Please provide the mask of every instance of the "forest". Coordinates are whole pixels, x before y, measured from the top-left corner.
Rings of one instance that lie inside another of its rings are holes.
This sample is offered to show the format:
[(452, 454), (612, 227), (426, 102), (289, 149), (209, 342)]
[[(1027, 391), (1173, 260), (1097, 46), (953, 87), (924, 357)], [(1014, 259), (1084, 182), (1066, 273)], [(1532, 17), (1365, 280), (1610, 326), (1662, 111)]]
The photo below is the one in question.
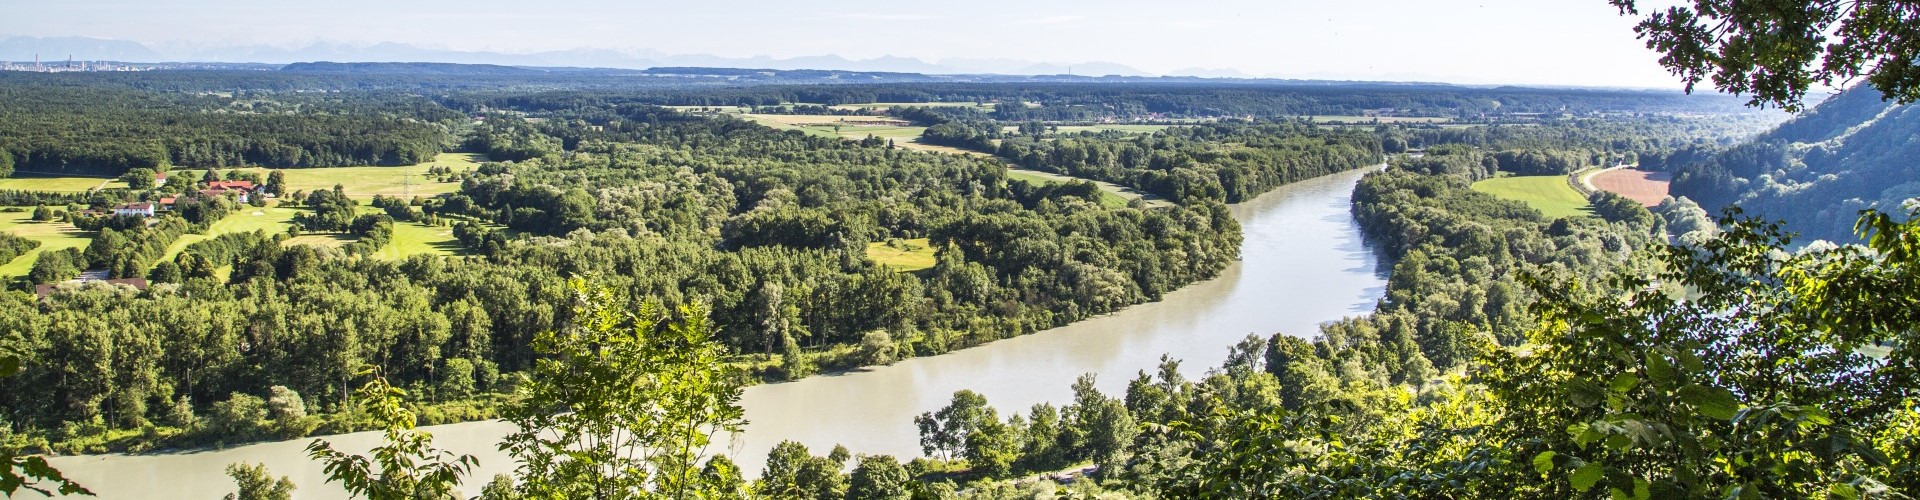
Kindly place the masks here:
[[(1781, 254), (1794, 240), (1759, 219), (1705, 220), (1691, 200), (1653, 210), (1597, 193), (1592, 216), (1556, 218), (1468, 187), (1494, 175), (1559, 175), (1623, 162), (1676, 171), (1676, 189), (1712, 209), (1734, 197), (1699, 181), (1766, 141), (1745, 142), (1767, 120), (1725, 111), (1728, 100), (1614, 91), (1257, 85), (1021, 83), (685, 87), (601, 82), (590, 76), (341, 74), (303, 72), (169, 72), (81, 81), (62, 75), (0, 77), (0, 163), (22, 173), (106, 174), (144, 182), (155, 172), (207, 169), (207, 178), (86, 192), (0, 191), (0, 203), (57, 217), (90, 234), (88, 246), (43, 252), (0, 302), (1, 367), (0, 452), (93, 453), (216, 446), (376, 429), (398, 444), (419, 437), (412, 425), (502, 418), (536, 429), (601, 429), (602, 419), (688, 418), (624, 423), (678, 429), (664, 454), (633, 459), (619, 446), (589, 452), (662, 475), (606, 476), (555, 465), (542, 432), (511, 435), (503, 448), (536, 467), (486, 484), (486, 498), (600, 496), (664, 489), (774, 498), (1027, 497), (1037, 486), (1020, 478), (1089, 465), (1094, 473), (1065, 487), (1089, 495), (1157, 497), (1388, 496), (1691, 496), (1745, 487), (1763, 497), (1912, 490), (1913, 395), (1859, 377), (1911, 378), (1911, 353), (1886, 326), (1821, 333), (1804, 325), (1900, 324), (1914, 223), (1870, 218), (1861, 227), (1883, 260), (1852, 247), (1814, 249), (1765, 266), (1746, 257)], [(1228, 208), (1291, 182), (1383, 164), (1355, 188), (1352, 215), (1393, 272), (1373, 313), (1327, 324), (1312, 336), (1252, 335), (1203, 377), (1187, 378), (1173, 358), (1109, 396), (1081, 378), (1071, 403), (1002, 411), (969, 390), (917, 420), (925, 456), (896, 458), (781, 444), (751, 482), (731, 462), (684, 452), (737, 422), (739, 387), (934, 355), (1105, 315), (1218, 275), (1240, 256), (1241, 231)], [(459, 188), (410, 200), (326, 188), (288, 194), (279, 170), (269, 179), (230, 169), (227, 178), (268, 185), (251, 202), (194, 193), (222, 169), (416, 164), (449, 150), (488, 158), (470, 172), (434, 172)], [(845, 138), (778, 130), (726, 113), (688, 113), (661, 105), (766, 107), (777, 112), (881, 113), (927, 128), (917, 141), (980, 154), (929, 154), (880, 137)], [(462, 247), (457, 255), (375, 259), (401, 222), (445, 229)], [(287, 230), (208, 235), (211, 225), (268, 204), (300, 211)], [(1133, 188), (1171, 203), (1102, 205), (1100, 186), (1085, 181), (1037, 182), (1014, 175), (1011, 165)], [(461, 480), (462, 459), (421, 454), (410, 492), (441, 493)], [(321, 441), (309, 449), (356, 495), (387, 487)], [(1321, 125), (1307, 116), (1382, 109), (1461, 122)], [(924, 240), (932, 266), (902, 271), (875, 261), (869, 246)], [(1760, 341), (1828, 355), (1770, 370), (1745, 364)], [(1847, 111), (1835, 104), (1769, 134), (1849, 151), (1847, 141), (1796, 129)], [(179, 197), (172, 212), (151, 218), (102, 213), (120, 202)], [(1155, 119), (1163, 130), (1059, 132), (1059, 125)], [(845, 112), (824, 105), (943, 101), (990, 104)], [(63, 283), (88, 271), (149, 281), (148, 288)], [(275, 487), (268, 470), (230, 468), (242, 489)], [(0, 232), (0, 258), (32, 252), (38, 242)], [(1825, 292), (1830, 281), (1877, 292), (1886, 304)], [(675, 381), (641, 397), (617, 390), (654, 379)], [(1484, 106), (1492, 98), (1505, 113), (1565, 112), (1513, 122)], [(1714, 343), (1726, 325), (1752, 325), (1740, 342)], [(303, 233), (337, 238), (338, 247), (296, 244)], [(1800, 288), (1746, 288), (1747, 282), (1794, 283)]]
[(1787, 228), (1807, 236), (1806, 241), (1821, 239), (1846, 243), (1860, 241), (1850, 228), (1862, 209), (1898, 213), (1905, 210), (1901, 203), (1920, 194), (1920, 165), (1913, 160), (1920, 152), (1920, 115), (1911, 104), (1902, 105), (1884, 100), (1877, 92), (1866, 88), (1844, 92), (1774, 130), (1740, 143), (1714, 148), (1689, 148), (1661, 158), (1660, 167), (1673, 171), (1673, 191), (1711, 210), (1737, 205), (1751, 214), (1788, 221)]
[[(568, 277), (590, 277), (639, 301), (706, 307), (714, 338), (752, 378), (776, 380), (947, 351), (1062, 325), (1146, 301), (1217, 273), (1238, 255), (1239, 230), (1218, 193), (1162, 208), (1104, 207), (1089, 184), (1041, 186), (1011, 179), (1003, 163), (976, 157), (915, 152), (874, 140), (849, 141), (782, 132), (723, 116), (692, 116), (644, 104), (541, 111), (538, 123), (492, 115), (470, 131), (469, 147), (500, 152), (509, 143), (541, 145), (515, 161), (486, 163), (462, 177), (459, 191), (414, 205), (374, 199), (382, 215), (357, 215), (352, 193), (318, 190), (275, 202), (305, 209), (294, 221), (301, 232), (338, 233), (356, 241), (339, 249), (284, 244), (290, 233), (229, 234), (195, 243), (162, 262), (162, 253), (175, 241), (241, 209), (229, 201), (185, 197), (174, 213), (145, 225), (136, 217), (69, 217), (98, 234), (90, 247), (45, 253), (27, 280), (55, 284), (91, 268), (155, 283), (142, 293), (82, 287), (39, 298), (14, 294), (6, 303), (10, 347), (34, 360), (1, 396), (15, 439), (76, 452), (233, 442), (358, 429), (368, 425), (347, 412), (356, 374), (371, 367), (431, 404), (428, 423), (488, 417), (540, 358), (533, 339), (573, 321), (564, 304)], [(1250, 196), (1292, 180), (1365, 166), (1375, 160), (1367, 133), (1350, 133), (1344, 143), (1318, 137), (1331, 131), (1248, 122), (1131, 146), (1143, 154), (1167, 157), (1232, 141), (1305, 157), (1349, 155), (1352, 161), (1247, 173), (1261, 181), (1235, 185), (1236, 196)], [(448, 226), (469, 249), (465, 258), (355, 259), (385, 243), (392, 221), (417, 218)], [(924, 238), (938, 251), (935, 266), (899, 273), (866, 259), (867, 243)], [(240, 418), (232, 411), (282, 392), (303, 401), (298, 421)]]

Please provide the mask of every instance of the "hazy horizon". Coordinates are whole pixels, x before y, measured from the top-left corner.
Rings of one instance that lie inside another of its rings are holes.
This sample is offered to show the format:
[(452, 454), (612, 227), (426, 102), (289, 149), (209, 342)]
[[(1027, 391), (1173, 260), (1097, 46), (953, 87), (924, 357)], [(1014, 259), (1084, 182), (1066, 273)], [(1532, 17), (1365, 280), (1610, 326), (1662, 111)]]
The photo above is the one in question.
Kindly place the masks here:
[(1400, 0), (1350, 3), (1274, 2), (1245, 5), (1215, 1), (1179, 5), (1134, 1), (1032, 5), (990, 0), (959, 9), (862, 1), (839, 2), (822, 7), (745, 0), (722, 10), (709, 5), (631, 5), (605, 1), (547, 2), (531, 5), (495, 0), (456, 3), (439, 0), (406, 3), (347, 0), (322, 4), (264, 4), (222, 0), (190, 0), (166, 6), (116, 0), (17, 5), (0, 24), (0, 36), (82, 37), (139, 42), (163, 54), (202, 54), (261, 47), (292, 49), (329, 44), (364, 47), (393, 42), (429, 50), (518, 54), (589, 49), (610, 50), (637, 57), (711, 55), (729, 59), (783, 59), (835, 56), (857, 61), (896, 56), (948, 67), (1011, 67), (1041, 63), (1056, 65), (1119, 64), (1153, 75), (1231, 76), (1677, 89), (1680, 85), (1632, 33), (1633, 19), (1621, 17), (1603, 1), (1531, 2), (1515, 0), (1451, 3)]

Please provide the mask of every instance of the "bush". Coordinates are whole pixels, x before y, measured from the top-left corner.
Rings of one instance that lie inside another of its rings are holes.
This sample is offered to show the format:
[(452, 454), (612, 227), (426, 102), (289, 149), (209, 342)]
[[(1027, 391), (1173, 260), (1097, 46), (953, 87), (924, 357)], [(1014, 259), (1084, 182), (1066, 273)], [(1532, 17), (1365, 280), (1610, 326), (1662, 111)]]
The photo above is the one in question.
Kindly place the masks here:
[(270, 396), (266, 405), (275, 433), (285, 438), (301, 437), (310, 433), (320, 425), (320, 420), (307, 414), (303, 399), (297, 392), (284, 386), (275, 385), (270, 388)]
[(442, 398), (455, 398), (467, 396), (474, 392), (476, 386), (475, 379), (475, 364), (469, 360), (461, 358), (446, 359), (441, 375), (438, 391)]
[(872, 330), (864, 334), (860, 345), (861, 363), (865, 365), (887, 365), (897, 360), (896, 347), (889, 333), (885, 330)]
[(250, 439), (260, 434), (269, 415), (269, 411), (266, 401), (254, 396), (236, 392), (231, 394), (229, 399), (214, 404), (207, 419), (208, 430), (220, 436), (229, 436), (236, 440)]

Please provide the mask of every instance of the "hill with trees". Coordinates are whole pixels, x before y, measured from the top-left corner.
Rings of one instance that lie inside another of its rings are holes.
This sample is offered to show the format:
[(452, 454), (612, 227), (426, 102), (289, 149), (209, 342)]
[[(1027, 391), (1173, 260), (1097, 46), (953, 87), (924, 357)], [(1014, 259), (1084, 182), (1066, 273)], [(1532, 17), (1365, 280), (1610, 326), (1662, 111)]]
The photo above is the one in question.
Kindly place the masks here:
[(1839, 241), (1858, 241), (1850, 228), (1861, 210), (1872, 209), (1900, 214), (1904, 202), (1920, 194), (1920, 107), (1887, 102), (1872, 88), (1859, 88), (1842, 93), (1773, 130), (1744, 143), (1705, 155), (1687, 152), (1662, 164), (1674, 173), (1673, 195), (1688, 197), (1710, 211), (1735, 205), (1750, 214), (1787, 221), (1787, 227), (1808, 237)]

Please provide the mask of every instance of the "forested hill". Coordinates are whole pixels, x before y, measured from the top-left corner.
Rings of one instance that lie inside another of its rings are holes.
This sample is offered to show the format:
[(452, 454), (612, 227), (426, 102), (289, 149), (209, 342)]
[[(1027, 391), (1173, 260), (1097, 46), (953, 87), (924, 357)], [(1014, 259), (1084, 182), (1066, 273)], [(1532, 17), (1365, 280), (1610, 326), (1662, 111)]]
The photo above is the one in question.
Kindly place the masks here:
[(1676, 158), (1667, 163), (1674, 172), (1673, 194), (1693, 199), (1711, 211), (1726, 205), (1737, 205), (1749, 213), (1772, 219), (1785, 219), (1789, 228), (1809, 238), (1854, 242), (1850, 229), (1860, 210), (1869, 208), (1902, 213), (1901, 203), (1920, 194), (1920, 123), (1920, 105), (1899, 105), (1883, 100), (1877, 91), (1867, 88), (1848, 91), (1783, 125), (1744, 144), (1696, 159)]

